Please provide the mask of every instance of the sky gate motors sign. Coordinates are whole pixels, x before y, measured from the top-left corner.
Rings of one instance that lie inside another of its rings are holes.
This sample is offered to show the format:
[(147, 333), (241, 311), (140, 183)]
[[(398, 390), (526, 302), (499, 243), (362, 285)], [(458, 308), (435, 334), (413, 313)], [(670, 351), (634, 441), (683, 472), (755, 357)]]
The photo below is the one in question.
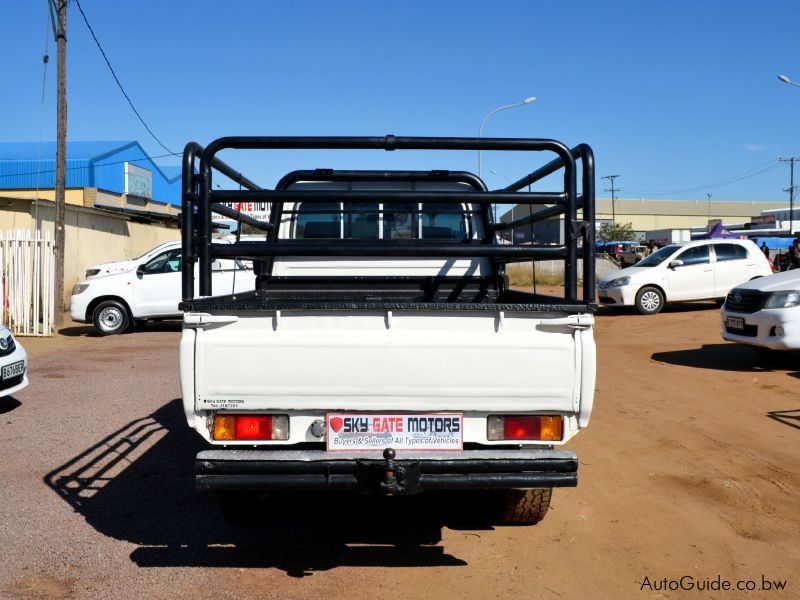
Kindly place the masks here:
[(328, 451), (380, 450), (390, 447), (396, 450), (461, 450), (463, 446), (463, 415), (455, 413), (419, 414), (353, 414), (337, 413), (327, 415), (326, 424), (326, 439)]
[[(222, 203), (226, 206), (238, 211), (259, 221), (268, 222), (269, 220), (270, 203), (266, 202), (234, 202), (232, 203)], [(217, 214), (212, 212), (212, 221), (231, 221), (230, 217)]]

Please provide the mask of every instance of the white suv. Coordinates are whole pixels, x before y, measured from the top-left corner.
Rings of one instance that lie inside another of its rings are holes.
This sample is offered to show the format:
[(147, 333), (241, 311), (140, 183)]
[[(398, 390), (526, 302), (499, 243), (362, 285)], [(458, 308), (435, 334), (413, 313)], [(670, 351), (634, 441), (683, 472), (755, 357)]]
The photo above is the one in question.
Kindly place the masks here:
[(600, 280), (598, 296), (601, 304), (615, 306), (635, 306), (641, 314), (657, 314), (667, 302), (724, 299), (732, 288), (752, 279), (773, 274), (770, 262), (752, 241), (736, 239), (709, 239), (668, 245), (651, 254), (635, 265), (610, 274)]
[(722, 308), (722, 337), (726, 340), (773, 350), (800, 350), (800, 270), (790, 270), (738, 286), (729, 293)]

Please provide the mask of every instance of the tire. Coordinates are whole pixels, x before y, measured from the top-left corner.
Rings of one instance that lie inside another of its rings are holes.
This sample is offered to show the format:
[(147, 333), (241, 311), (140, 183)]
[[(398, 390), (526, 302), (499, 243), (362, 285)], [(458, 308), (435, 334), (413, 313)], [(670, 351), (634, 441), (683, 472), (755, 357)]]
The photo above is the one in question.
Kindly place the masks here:
[(504, 491), (502, 513), (499, 520), (504, 524), (525, 524), (529, 525), (538, 523), (545, 517), (550, 505), (552, 488), (544, 489), (510, 489)]
[(122, 334), (129, 329), (131, 320), (126, 306), (121, 302), (114, 300), (107, 300), (99, 303), (95, 308), (93, 312), (93, 323), (95, 330), (102, 336)]
[(647, 315), (656, 314), (662, 310), (665, 300), (663, 293), (656, 287), (648, 286), (639, 290), (636, 296), (636, 307), (640, 314)]

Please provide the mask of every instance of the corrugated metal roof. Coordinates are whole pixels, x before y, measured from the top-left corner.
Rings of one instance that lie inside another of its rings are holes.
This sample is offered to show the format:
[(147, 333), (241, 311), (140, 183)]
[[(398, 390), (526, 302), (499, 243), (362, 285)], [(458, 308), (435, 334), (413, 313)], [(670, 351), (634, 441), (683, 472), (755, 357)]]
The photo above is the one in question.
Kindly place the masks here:
[[(32, 160), (54, 158), (56, 153), (56, 142), (0, 142), (0, 160)], [(69, 141), (67, 145), (67, 157), (71, 160), (95, 160), (106, 155), (138, 143), (134, 141)]]

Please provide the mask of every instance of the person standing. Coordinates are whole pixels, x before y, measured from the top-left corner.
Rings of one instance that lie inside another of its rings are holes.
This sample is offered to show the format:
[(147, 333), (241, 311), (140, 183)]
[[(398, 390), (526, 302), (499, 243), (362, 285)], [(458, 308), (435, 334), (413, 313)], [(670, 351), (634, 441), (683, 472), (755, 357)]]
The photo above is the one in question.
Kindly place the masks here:
[(762, 240), (762, 243), (760, 247), (761, 250), (764, 254), (767, 259), (771, 258), (770, 257), (770, 251), (768, 246), (767, 245), (765, 240)]
[(793, 243), (788, 252), (789, 256), (789, 269), (796, 269), (800, 268), (800, 238), (796, 238)]

